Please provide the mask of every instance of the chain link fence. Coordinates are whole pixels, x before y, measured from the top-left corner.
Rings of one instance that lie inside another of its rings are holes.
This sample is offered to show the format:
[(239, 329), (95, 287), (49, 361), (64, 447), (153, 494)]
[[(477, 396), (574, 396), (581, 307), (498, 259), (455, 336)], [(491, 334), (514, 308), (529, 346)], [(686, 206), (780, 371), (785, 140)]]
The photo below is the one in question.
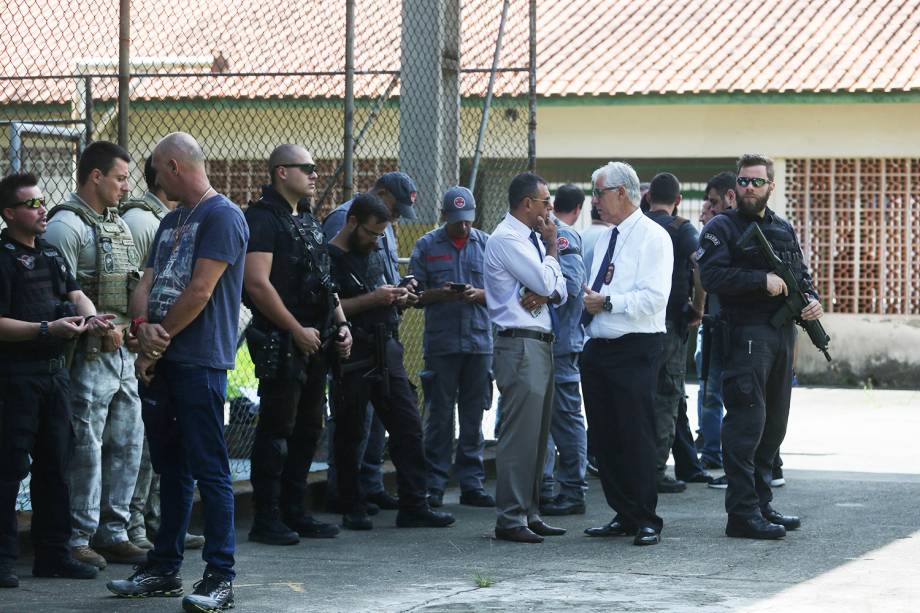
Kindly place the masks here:
[[(131, 198), (144, 195), (143, 163), (160, 137), (177, 130), (189, 132), (204, 146), (211, 185), (242, 206), (256, 198), (267, 179), (266, 160), (273, 147), (284, 142), (303, 144), (313, 153), (320, 174), (314, 210), (320, 218), (354, 192), (368, 189), (379, 175), (398, 168), (411, 174), (419, 185), (419, 220), (398, 224), (399, 255), (407, 258), (416, 239), (437, 225), (441, 191), (454, 184), (474, 185), (478, 208), (476, 226), (491, 232), (506, 210), (506, 188), (512, 175), (532, 167), (534, 154), (535, 0), (343, 0), (273, 4), (255, 0), (181, 0), (165, 8), (158, 3), (58, 0), (24, 0), (7, 6), (0, 17), (4, 45), (0, 53), (0, 175), (25, 169), (36, 174), (49, 203), (60, 203), (75, 187), (76, 157), (93, 140), (120, 142), (133, 155)], [(229, 384), (227, 437), (236, 475), (245, 478), (257, 409), (256, 382), (247, 348), (241, 343)], [(405, 315), (401, 331), (407, 349), (406, 365), (413, 378), (421, 368), (422, 311), (411, 311)], [(25, 483), (19, 505), (29, 507)], [(244, 309), (241, 331), (249, 320)]]

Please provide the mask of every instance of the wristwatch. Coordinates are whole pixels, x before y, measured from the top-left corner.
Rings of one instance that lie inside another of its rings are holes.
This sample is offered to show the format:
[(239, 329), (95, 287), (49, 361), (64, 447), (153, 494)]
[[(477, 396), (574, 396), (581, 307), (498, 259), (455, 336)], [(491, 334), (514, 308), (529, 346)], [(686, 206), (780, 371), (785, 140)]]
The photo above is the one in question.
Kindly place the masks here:
[(38, 339), (43, 340), (48, 339), (50, 335), (49, 332), (49, 325), (48, 321), (41, 321), (38, 335)]
[(612, 311), (612, 303), (610, 295), (606, 296), (602, 307), (605, 312), (611, 313)]

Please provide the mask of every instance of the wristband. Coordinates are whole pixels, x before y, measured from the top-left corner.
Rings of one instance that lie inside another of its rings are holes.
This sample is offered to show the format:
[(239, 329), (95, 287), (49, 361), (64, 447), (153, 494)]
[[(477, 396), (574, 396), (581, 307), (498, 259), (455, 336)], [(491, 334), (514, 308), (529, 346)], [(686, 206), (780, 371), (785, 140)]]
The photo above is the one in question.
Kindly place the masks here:
[(144, 317), (138, 317), (131, 320), (130, 331), (131, 336), (137, 336), (138, 329), (141, 324), (147, 323), (147, 319)]
[(50, 336), (49, 331), (49, 325), (48, 321), (41, 321), (39, 331), (38, 338), (42, 340), (46, 339)]
[(346, 327), (350, 329), (352, 328), (352, 326), (351, 322), (347, 321), (336, 322), (335, 326), (337, 331), (341, 330), (341, 328)]

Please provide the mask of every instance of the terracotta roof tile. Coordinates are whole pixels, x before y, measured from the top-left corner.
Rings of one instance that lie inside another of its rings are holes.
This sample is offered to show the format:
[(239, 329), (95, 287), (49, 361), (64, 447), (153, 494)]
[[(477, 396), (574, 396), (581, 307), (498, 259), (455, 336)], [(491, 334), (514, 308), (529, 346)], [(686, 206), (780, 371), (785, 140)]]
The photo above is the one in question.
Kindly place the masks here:
[[(548, 0), (538, 0), (538, 92), (545, 96), (643, 95), (668, 93), (892, 91), (920, 91), (920, 0)], [(132, 17), (133, 56), (204, 56), (220, 52), (230, 73), (341, 72), (344, 67), (344, 2), (305, 0), (295, 3), (272, 3), (261, 0), (176, 0), (167, 11), (160, 2), (134, 2)], [(0, 13), (0, 102), (67, 102), (71, 97), (73, 78), (19, 79), (27, 75), (74, 75), (76, 58), (117, 56), (117, 3), (109, 0), (21, 0)], [(342, 74), (302, 76), (209, 76), (200, 77), (149, 77), (139, 80), (134, 98), (293, 97), (337, 98), (344, 91)], [(396, 71), (400, 65), (401, 0), (357, 0), (356, 68), (370, 71)], [(490, 67), (502, 0), (463, 0), (461, 54), (464, 69)], [(512, 0), (501, 59), (503, 67), (527, 66), (528, 0)], [(357, 96), (377, 96), (389, 85), (389, 75), (360, 75), (356, 79)], [(497, 94), (525, 93), (527, 77), (505, 73), (497, 81)], [(487, 79), (465, 74), (460, 83), (464, 95), (484, 95)], [(96, 97), (112, 98), (118, 89), (114, 78), (95, 79)], [(115, 75), (112, 67), (92, 71)]]

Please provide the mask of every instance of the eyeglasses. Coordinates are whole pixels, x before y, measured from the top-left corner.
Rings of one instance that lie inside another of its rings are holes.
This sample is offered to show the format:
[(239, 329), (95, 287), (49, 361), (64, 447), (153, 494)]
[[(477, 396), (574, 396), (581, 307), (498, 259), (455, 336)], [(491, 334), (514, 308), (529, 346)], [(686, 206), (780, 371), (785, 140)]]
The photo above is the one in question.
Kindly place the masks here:
[(362, 225), (357, 226), (362, 229), (370, 235), (378, 239), (384, 236), (385, 232), (382, 233), (378, 233), (368, 229), (368, 228)]
[(599, 190), (595, 187), (592, 191), (592, 197), (600, 199), (603, 193), (614, 190), (618, 190), (621, 186), (614, 186), (610, 187), (606, 187)]
[(303, 173), (309, 175), (314, 173), (316, 169), (316, 164), (312, 163), (308, 163), (298, 164), (290, 163), (292, 164), (277, 164), (272, 168), (275, 169), (280, 167), (291, 168), (296, 168), (300, 169)]
[(756, 188), (760, 188), (769, 182), (768, 179), (760, 178), (754, 178), (742, 177), (738, 176), (737, 179), (737, 184), (742, 187), (747, 187), (748, 185), (752, 185)]
[(536, 202), (541, 202), (545, 204), (547, 206), (549, 206), (551, 202), (550, 198), (543, 199), (537, 198), (535, 198), (531, 196), (530, 199)]
[(20, 202), (16, 203), (16, 206), (23, 206), (30, 209), (36, 209), (40, 208), (45, 207), (46, 203), (45, 198), (33, 198)]

